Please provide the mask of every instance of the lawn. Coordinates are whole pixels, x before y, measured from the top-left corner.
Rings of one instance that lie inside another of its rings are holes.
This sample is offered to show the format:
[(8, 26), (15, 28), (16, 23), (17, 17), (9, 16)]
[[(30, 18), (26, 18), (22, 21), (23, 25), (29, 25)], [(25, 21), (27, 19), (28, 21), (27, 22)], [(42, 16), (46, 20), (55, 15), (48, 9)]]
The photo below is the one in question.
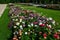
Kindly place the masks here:
[(0, 40), (7, 40), (8, 36), (9, 38), (10, 31), (7, 26), (8, 26), (8, 24), (10, 20), (8, 16), (9, 8), (7, 6), (3, 14), (0, 19)]
[[(16, 6), (19, 6), (24, 8), (25, 9), (30, 10), (34, 10), (38, 13), (42, 13), (42, 15), (44, 15), (48, 17), (52, 17), (56, 22), (56, 23), (60, 24), (60, 11), (56, 10), (47, 9), (41, 8), (36, 7), (32, 6), (21, 5), (17, 4)], [(10, 35), (10, 31), (7, 26), (8, 26), (8, 24), (10, 20), (8, 16), (9, 8), (8, 6), (7, 6), (1, 18), (0, 19), (0, 40), (7, 40), (7, 39)], [(60, 25), (59, 25), (55, 27), (58, 28), (56, 29), (60, 28)]]

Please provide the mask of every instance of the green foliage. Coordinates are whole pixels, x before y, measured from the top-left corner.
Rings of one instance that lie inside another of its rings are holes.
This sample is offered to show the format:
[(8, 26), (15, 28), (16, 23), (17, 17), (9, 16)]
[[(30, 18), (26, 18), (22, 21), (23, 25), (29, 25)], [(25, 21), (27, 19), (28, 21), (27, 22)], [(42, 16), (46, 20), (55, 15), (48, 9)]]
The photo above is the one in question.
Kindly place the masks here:
[(21, 2), (26, 3), (30, 3), (28, 2), (33, 3), (37, 3), (35, 2), (40, 3), (40, 2), (43, 3), (51, 3), (53, 1), (53, 3), (57, 3), (60, 2), (60, 0), (4, 0), (0, 0), (0, 3), (20, 3)]

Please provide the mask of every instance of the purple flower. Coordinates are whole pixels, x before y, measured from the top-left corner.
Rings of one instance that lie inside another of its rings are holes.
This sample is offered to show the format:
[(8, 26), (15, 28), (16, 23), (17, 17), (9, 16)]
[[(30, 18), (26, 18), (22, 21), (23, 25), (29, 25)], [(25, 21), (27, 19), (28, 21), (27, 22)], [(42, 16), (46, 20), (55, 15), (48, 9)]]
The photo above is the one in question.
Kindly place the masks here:
[(21, 25), (24, 27), (25, 27), (25, 24)]
[(35, 15), (31, 14), (29, 15), (32, 17)]

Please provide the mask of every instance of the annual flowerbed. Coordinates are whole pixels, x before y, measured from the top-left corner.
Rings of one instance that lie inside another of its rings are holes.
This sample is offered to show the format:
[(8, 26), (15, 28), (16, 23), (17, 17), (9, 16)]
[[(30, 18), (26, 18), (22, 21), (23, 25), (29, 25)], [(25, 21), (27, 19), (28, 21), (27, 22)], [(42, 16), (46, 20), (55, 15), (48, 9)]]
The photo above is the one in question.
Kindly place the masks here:
[(59, 40), (60, 38), (60, 33), (57, 31), (60, 31), (60, 30), (56, 31), (54, 27), (55, 27), (56, 23), (55, 24), (55, 19), (54, 21), (51, 17), (47, 18), (46, 16), (42, 16), (30, 10), (25, 10), (18, 7), (16, 7), (12, 5), (11, 4), (10, 9), (9, 16), (11, 20), (8, 26), (9, 28), (10, 30), (11, 28), (12, 34), (12, 35), (10, 39), (13, 40)]

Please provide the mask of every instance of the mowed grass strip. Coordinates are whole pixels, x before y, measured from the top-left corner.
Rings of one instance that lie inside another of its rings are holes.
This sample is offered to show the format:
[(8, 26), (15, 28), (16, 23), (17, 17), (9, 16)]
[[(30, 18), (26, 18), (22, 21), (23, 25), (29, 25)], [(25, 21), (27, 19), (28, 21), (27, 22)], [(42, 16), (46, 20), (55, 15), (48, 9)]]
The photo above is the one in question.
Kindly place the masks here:
[(8, 16), (9, 12), (9, 8), (7, 6), (6, 8), (0, 19), (0, 40), (8, 40), (6, 39), (10, 36), (9, 33), (10, 35), (10, 30), (8, 28), (8, 24), (10, 20)]

